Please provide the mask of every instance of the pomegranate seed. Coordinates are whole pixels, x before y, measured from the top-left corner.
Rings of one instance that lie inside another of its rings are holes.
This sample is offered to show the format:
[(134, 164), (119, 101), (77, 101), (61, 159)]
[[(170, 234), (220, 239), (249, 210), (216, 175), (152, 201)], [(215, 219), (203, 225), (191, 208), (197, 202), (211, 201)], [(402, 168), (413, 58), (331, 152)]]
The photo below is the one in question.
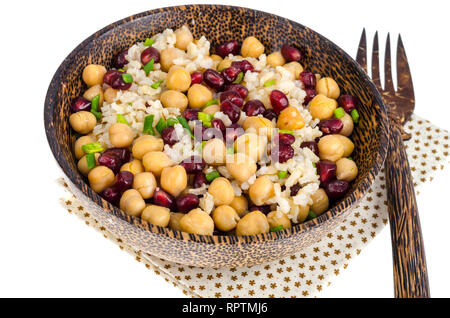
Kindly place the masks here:
[(180, 164), (180, 165), (184, 167), (186, 171), (186, 173), (191, 174), (195, 173), (200, 172), (205, 168), (206, 164), (206, 163), (201, 156), (194, 156), (194, 155), (190, 157), (183, 160)]
[(119, 171), (116, 176), (114, 186), (113, 184), (114, 189), (121, 193), (131, 188), (132, 186), (133, 181), (134, 177), (133, 173), (132, 173), (128, 171)]
[(319, 179), (322, 183), (326, 183), (331, 181), (331, 180), (335, 179), (336, 175), (336, 165), (334, 162), (327, 160), (320, 160), (317, 164), (317, 171), (319, 175)]
[(285, 94), (282, 92), (278, 90), (273, 90), (270, 95), (270, 99), (273, 110), (278, 114), (287, 107), (288, 107), (289, 103), (287, 98)]
[(207, 69), (204, 73), (203, 76), (204, 82), (209, 86), (214, 89), (219, 90), (224, 86), (225, 82), (225, 80), (221, 74), (220, 74), (216, 71), (211, 69)]
[(157, 205), (165, 207), (170, 209), (174, 206), (174, 202), (175, 200), (172, 195), (171, 195), (163, 190), (161, 188), (157, 187), (154, 192), (153, 197), (153, 203)]
[(244, 130), (243, 129), (239, 124), (236, 123), (231, 125), (226, 129), (225, 137), (226, 143), (227, 146), (231, 146), (238, 137), (244, 134)]
[(245, 60), (240, 60), (242, 61), (236, 61), (232, 62), (231, 66), (240, 69), (244, 74), (248, 71), (254, 71), (254, 67), (253, 66), (249, 61)]
[(98, 159), (99, 166), (100, 165), (105, 166), (112, 170), (115, 174), (119, 172), (120, 169), (122, 164), (120, 159), (117, 157), (113, 155), (105, 154), (101, 154)]
[(300, 81), (304, 84), (305, 88), (314, 89), (315, 89), (316, 83), (316, 76), (310, 71), (304, 70), (306, 71), (301, 72), (300, 75)]
[(241, 71), (240, 69), (232, 66), (229, 67), (221, 71), (221, 74), (223, 78), (224, 78), (226, 83), (231, 83), (235, 81), (238, 75)]
[(301, 52), (296, 48), (292, 46), (287, 45), (283, 45), (281, 49), (281, 52), (283, 56), (287, 62), (296, 61), (300, 61), (302, 56)]
[(182, 196), (181, 196), (176, 199), (176, 203), (178, 211), (183, 212), (188, 212), (198, 207), (199, 203), (199, 198), (194, 194), (186, 194)]
[(114, 66), (119, 69), (123, 68), (127, 63), (128, 65), (128, 61), (125, 56), (128, 54), (128, 48), (117, 55), (114, 61)]
[(308, 148), (317, 156), (319, 156), (319, 151), (317, 143), (318, 142), (312, 141), (301, 142), (300, 148)]
[(131, 152), (129, 149), (125, 148), (109, 148), (102, 153), (110, 155), (115, 156), (120, 159), (122, 165), (123, 164), (127, 162), (130, 161), (131, 157)]
[[(295, 138), (293, 135), (289, 134), (280, 133), (279, 135), (278, 133), (278, 143), (281, 145), (291, 145), (295, 142)], [(274, 140), (276, 140), (275, 138)]]
[(198, 113), (202, 110), (198, 109), (187, 109), (183, 112), (182, 116), (188, 121), (198, 120)]
[(335, 199), (339, 199), (345, 196), (349, 190), (350, 188), (349, 182), (348, 182), (344, 180), (333, 180), (325, 184), (324, 189), (326, 192), (329, 198)]
[(154, 63), (159, 63), (160, 59), (160, 54), (156, 48), (152, 47), (147, 47), (141, 54), (141, 61), (143, 65), (146, 65), (152, 58), (154, 61)]
[(116, 78), (120, 77), (122, 74), (123, 73), (117, 70), (108, 70), (105, 74), (103, 78), (103, 81), (104, 83), (109, 85), (112, 86), (112, 84)]
[(248, 116), (256, 116), (264, 113), (266, 109), (263, 103), (259, 100), (250, 100), (246, 102), (243, 108), (243, 110), (246, 114)]
[(264, 117), (270, 120), (277, 119), (278, 115), (277, 114), (273, 109), (266, 109), (263, 114), (263, 118)]
[(342, 95), (338, 100), (339, 106), (340, 106), (348, 113), (350, 113), (352, 110), (357, 108), (358, 106), (358, 99), (355, 97), (351, 95)]
[(271, 153), (271, 157), (272, 161), (283, 163), (287, 161), (293, 157), (294, 155), (294, 149), (289, 145), (280, 144), (278, 147), (273, 147)]
[(225, 125), (222, 120), (218, 119), (213, 119), (211, 122), (212, 127), (220, 131), (221, 131), (222, 135), (225, 133), (225, 129), (226, 129)]
[(227, 100), (239, 107), (243, 107), (242, 106), (244, 102), (239, 93), (235, 91), (225, 91), (220, 94), (220, 102), (225, 102), (223, 101)]
[(114, 188), (110, 187), (105, 189), (100, 193), (100, 195), (101, 197), (112, 204), (116, 205), (119, 203), (121, 195), (121, 193)]
[(343, 127), (343, 123), (340, 119), (334, 118), (335, 119), (330, 119), (322, 121), (319, 124), (319, 128), (325, 135), (330, 134), (337, 134), (341, 131)]
[(71, 108), (72, 112), (86, 111), (90, 111), (91, 109), (91, 101), (90, 101), (85, 98), (81, 96), (79, 96), (72, 100), (71, 104)]
[(249, 208), (249, 212), (255, 211), (259, 211), (264, 214), (267, 214), (271, 212), (271, 209), (270, 205), (264, 205), (258, 206), (254, 205)]
[(203, 74), (200, 72), (195, 72), (191, 74), (191, 86), (195, 84), (199, 84), (203, 82)]
[(316, 95), (316, 93), (315, 89), (307, 88), (305, 89), (306, 95), (304, 99), (303, 105), (307, 105)]
[(248, 89), (244, 86), (240, 84), (229, 84), (225, 86), (225, 91), (236, 91), (240, 95), (242, 99), (245, 99), (248, 95)]
[(236, 123), (239, 119), (241, 114), (240, 108), (238, 106), (227, 100), (225, 100), (225, 101), (221, 103), (220, 110), (225, 114), (228, 116), (232, 123)]
[(197, 172), (194, 177), (193, 184), (193, 188), (200, 188), (203, 184), (207, 184), (207, 180), (204, 173), (202, 172)]
[(115, 89), (123, 90), (127, 90), (131, 87), (132, 83), (126, 83), (124, 82), (122, 77), (122, 73), (120, 73), (120, 75), (115, 77), (113, 80), (112, 84), (111, 82), (111, 87)]
[(220, 44), (216, 46), (216, 53), (223, 58), (224, 58), (230, 54), (237, 55), (239, 54), (240, 46), (238, 41), (234, 40), (226, 42)]

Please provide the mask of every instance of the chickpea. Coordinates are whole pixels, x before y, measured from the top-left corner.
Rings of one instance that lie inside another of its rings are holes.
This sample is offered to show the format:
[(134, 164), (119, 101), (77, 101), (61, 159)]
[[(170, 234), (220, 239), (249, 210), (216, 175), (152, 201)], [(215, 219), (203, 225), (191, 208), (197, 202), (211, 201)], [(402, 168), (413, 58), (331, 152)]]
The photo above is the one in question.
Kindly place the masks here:
[(121, 167), (120, 171), (128, 171), (132, 173), (135, 175), (144, 171), (144, 168), (141, 161), (136, 159), (134, 160), (126, 163)]
[(118, 147), (123, 148), (128, 147), (132, 144), (134, 136), (134, 134), (130, 126), (126, 124), (122, 123), (115, 123), (110, 126), (108, 132), (109, 130), (109, 138), (111, 143), (114, 147)]
[(177, 197), (187, 186), (187, 177), (186, 170), (180, 165), (174, 165), (176, 166), (163, 168), (160, 179), (161, 187), (166, 191), (175, 197)]
[(211, 55), (210, 57), (213, 61), (215, 63), (219, 63), (223, 60), (222, 57), (216, 54)]
[(273, 122), (267, 118), (255, 116), (250, 116), (245, 119), (242, 126), (244, 130), (250, 129), (250, 128), (254, 129), (257, 134), (261, 136), (266, 136), (269, 138), (271, 138), (274, 127), (275, 129)]
[(176, 30), (175, 30), (174, 34), (176, 35), (176, 40), (175, 47), (182, 50), (186, 50), (189, 44), (194, 41), (191, 31), (185, 25), (180, 28)]
[(329, 200), (327, 195), (324, 189), (320, 188), (310, 196), (313, 202), (310, 208), (316, 215), (320, 215), (327, 210), (328, 210), (329, 206)]
[(266, 61), (271, 67), (275, 68), (275, 67), (284, 65), (286, 62), (283, 56), (279, 50), (268, 55)]
[(174, 212), (170, 212), (170, 218), (168, 226), (170, 228), (173, 230), (182, 231), (180, 224), (181, 217), (182, 218), (185, 214), (186, 213)]
[(132, 148), (132, 152), (133, 156), (137, 159), (142, 159), (145, 154), (149, 152), (156, 151), (162, 151), (164, 147), (164, 143), (162, 139), (151, 135), (143, 135), (135, 140), (135, 141)]
[(208, 193), (213, 196), (215, 206), (225, 205), (229, 205), (233, 200), (235, 196), (233, 188), (229, 180), (223, 177), (218, 177), (212, 181), (208, 189)]
[(347, 137), (351, 135), (353, 131), (354, 127), (354, 125), (353, 120), (349, 114), (345, 113), (345, 115), (339, 119), (341, 120), (343, 124), (343, 128), (342, 129), (339, 133), (340, 134)]
[(242, 182), (246, 182), (252, 175), (256, 173), (257, 166), (254, 160), (248, 156), (242, 153), (237, 153), (230, 156), (227, 156), (227, 160), (226, 167), (229, 172), (237, 181)]
[(212, 235), (214, 230), (214, 222), (212, 218), (205, 212), (198, 208), (197, 208), (184, 215), (180, 220), (179, 223), (181, 230), (188, 233), (195, 234)]
[[(93, 169), (89, 169), (86, 157), (86, 155), (85, 154), (78, 162), (77, 167), (80, 172), (85, 176), (88, 176), (89, 172)], [(100, 156), (100, 154), (99, 153), (95, 153), (95, 157), (96, 165), (98, 165), (98, 159)]]
[(240, 219), (240, 218), (237, 213), (231, 206), (226, 205), (222, 205), (218, 207), (212, 212), (212, 217), (216, 227), (220, 230), (223, 231), (230, 231), (234, 229), (236, 227), (237, 223)]
[(253, 36), (248, 36), (243, 42), (241, 48), (241, 53), (243, 57), (250, 57), (257, 58), (262, 54), (264, 53), (264, 46), (257, 38)]
[(220, 72), (222, 70), (227, 68), (231, 66), (232, 62), (232, 60), (231, 60), (227, 57), (221, 61), (217, 66), (217, 70)]
[(335, 80), (329, 77), (324, 77), (319, 80), (316, 84), (316, 91), (318, 94), (322, 94), (328, 97), (336, 100), (340, 95), (340, 90), (338, 85)]
[(175, 60), (179, 55), (179, 51), (175, 48), (171, 47), (173, 48), (168, 48), (161, 51), (160, 54), (160, 61), (161, 67), (163, 71), (168, 72), (170, 68), (174, 65), (173, 60)]
[(104, 99), (104, 93), (101, 85), (99, 84), (96, 85), (91, 87), (87, 90), (85, 92), (83, 95), (83, 97), (91, 101), (92, 101), (92, 99), (98, 95), (100, 95), (99, 98), (99, 106), (102, 106)]
[(142, 212), (145, 208), (146, 204), (144, 200), (138, 191), (134, 189), (129, 189), (124, 192), (120, 200), (120, 209), (124, 211), (128, 214), (132, 216), (140, 216)]
[(118, 91), (117, 89), (114, 89), (110, 87), (104, 91), (104, 99), (107, 103), (111, 104), (115, 101)]
[(235, 196), (235, 197), (231, 203), (230, 204), (231, 207), (236, 211), (239, 216), (240, 217), (241, 217), (246, 214), (246, 213), (248, 210), (248, 202), (245, 196)]
[(167, 227), (169, 223), (170, 219), (170, 210), (167, 208), (161, 206), (155, 205), (148, 205), (142, 212), (141, 218), (146, 221), (154, 225), (157, 225), (163, 227)]
[(163, 106), (167, 108), (168, 107), (173, 107), (177, 108), (181, 111), (180, 112), (184, 111), (187, 107), (188, 103), (188, 98), (182, 93), (178, 91), (174, 90), (168, 90), (163, 92), (160, 96), (160, 100)]
[(333, 115), (334, 110), (336, 109), (338, 105), (336, 101), (336, 100), (327, 97), (327, 96), (321, 94), (317, 94), (310, 102), (309, 110), (313, 118), (322, 120), (331, 118)]
[(270, 228), (268, 221), (265, 215), (259, 211), (254, 211), (247, 214), (240, 219), (236, 227), (236, 235), (255, 235), (264, 233), (268, 233)]
[(226, 155), (226, 148), (224, 143), (221, 139), (217, 138), (213, 138), (215, 139), (211, 139), (206, 142), (202, 149), (202, 154), (203, 158), (207, 164), (214, 165), (221, 165), (225, 163)]
[(297, 214), (297, 222), (300, 223), (304, 222), (306, 219), (308, 215), (310, 210), (310, 206), (309, 205), (305, 205), (303, 206), (298, 206), (297, 209), (298, 213)]
[(257, 162), (262, 158), (265, 153), (266, 148), (267, 144), (267, 140), (265, 137), (256, 135), (255, 133), (245, 133), (237, 138), (234, 143), (235, 152), (243, 153), (245, 154)]
[(220, 106), (218, 104), (214, 104), (212, 105), (211, 105), (207, 107), (205, 107), (202, 111), (202, 112), (212, 115), (215, 113), (220, 111)]
[(266, 176), (259, 176), (255, 181), (249, 188), (249, 196), (252, 202), (256, 205), (263, 205), (266, 201), (274, 196), (274, 185), (272, 181)]
[(305, 126), (305, 122), (303, 117), (300, 113), (298, 109), (293, 106), (289, 106), (281, 112), (278, 118), (277, 122), (277, 126), (279, 129), (294, 130), (303, 128)]
[(147, 199), (152, 198), (157, 185), (156, 180), (154, 176), (151, 172), (142, 172), (135, 175), (133, 180), (133, 184), (132, 185), (133, 189), (138, 190), (142, 197), (142, 198)]
[(213, 99), (213, 96), (211, 92), (206, 86), (199, 84), (193, 84), (189, 89), (187, 94), (189, 102), (189, 106), (192, 108), (201, 108), (209, 101)]
[(82, 148), (82, 146), (91, 143), (96, 142), (96, 139), (92, 136), (81, 136), (75, 141), (74, 146), (74, 151), (76, 159), (78, 159), (82, 158), (85, 154), (85, 153)]
[(82, 76), (83, 81), (90, 87), (96, 85), (102, 84), (103, 82), (103, 78), (106, 72), (107, 72), (106, 68), (102, 65), (91, 64), (87, 66), (86, 66), (83, 71)]
[(83, 134), (87, 134), (91, 132), (97, 123), (97, 119), (96, 118), (91, 112), (85, 111), (78, 111), (80, 112), (73, 113), (69, 118), (69, 122), (72, 128), (78, 133)]
[(344, 152), (342, 156), (343, 157), (347, 157), (351, 155), (354, 149), (354, 144), (349, 138), (339, 134), (333, 134), (335, 135), (331, 135), (339, 139), (342, 144), (344, 148)]
[(299, 63), (295, 61), (294, 61), (284, 65), (283, 67), (287, 70), (293, 75), (293, 79), (299, 79), (300, 75), (303, 71), (304, 70), (302, 65)]
[(344, 152), (344, 146), (336, 135), (327, 135), (322, 137), (319, 141), (318, 145), (319, 151), (319, 156), (321, 159), (335, 161), (339, 160), (343, 156)]
[(338, 180), (344, 180), (349, 182), (353, 181), (356, 177), (358, 173), (358, 169), (356, 164), (354, 161), (347, 158), (340, 158), (336, 163), (337, 168), (336, 169), (336, 176)]
[(161, 176), (161, 173), (164, 168), (169, 167), (174, 165), (174, 163), (167, 154), (161, 151), (153, 151), (145, 154), (142, 160), (146, 171), (152, 172), (157, 177)]
[(187, 91), (189, 89), (191, 82), (191, 77), (189, 73), (184, 68), (178, 67), (172, 67), (169, 71), (167, 75), (166, 82), (167, 87), (171, 90), (175, 90), (183, 92)]
[(270, 228), (275, 228), (281, 226), (285, 229), (290, 228), (291, 226), (291, 222), (288, 216), (284, 213), (276, 211), (271, 211), (267, 216), (268, 223)]
[(91, 187), (94, 191), (98, 193), (104, 190), (104, 189), (113, 185), (115, 178), (113, 171), (105, 166), (97, 166), (91, 170), (88, 175), (88, 179)]

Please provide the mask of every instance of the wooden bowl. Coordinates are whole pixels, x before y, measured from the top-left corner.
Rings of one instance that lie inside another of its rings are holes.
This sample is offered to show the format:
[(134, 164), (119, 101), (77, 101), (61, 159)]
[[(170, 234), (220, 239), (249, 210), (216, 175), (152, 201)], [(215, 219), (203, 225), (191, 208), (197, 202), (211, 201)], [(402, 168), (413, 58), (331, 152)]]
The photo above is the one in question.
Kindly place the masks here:
[[(202, 267), (224, 267), (249, 266), (266, 262), (293, 254), (315, 242), (340, 224), (371, 186), (384, 161), (388, 139), (388, 124), (386, 112), (381, 96), (371, 81), (354, 60), (332, 42), (308, 28), (290, 20), (267, 13), (245, 8), (215, 5), (189, 5), (158, 9), (134, 15), (114, 23), (95, 33), (75, 48), (63, 62), (52, 79), (46, 98), (44, 112), (46, 133), (52, 152), (62, 170), (71, 189), (95, 218), (107, 229), (135, 248), (160, 258), (179, 263)], [(261, 40), (268, 53), (278, 49), (287, 42), (301, 48), (304, 57), (302, 63), (306, 69), (334, 78), (338, 83), (342, 92), (358, 96), (361, 102), (359, 110), (360, 120), (352, 136), (356, 147), (352, 155), (359, 168), (359, 175), (353, 184), (352, 191), (338, 204), (314, 220), (281, 231), (252, 236), (218, 236), (194, 235), (152, 225), (138, 218), (130, 216), (104, 200), (92, 190), (78, 171), (72, 148), (75, 137), (68, 123), (71, 99), (83, 93), (86, 88), (81, 79), (82, 70), (88, 64), (93, 63), (111, 66), (113, 57), (133, 44), (168, 28), (177, 28), (186, 23), (197, 39), (204, 34), (214, 47), (219, 42), (234, 39), (241, 41), (250, 34)]]

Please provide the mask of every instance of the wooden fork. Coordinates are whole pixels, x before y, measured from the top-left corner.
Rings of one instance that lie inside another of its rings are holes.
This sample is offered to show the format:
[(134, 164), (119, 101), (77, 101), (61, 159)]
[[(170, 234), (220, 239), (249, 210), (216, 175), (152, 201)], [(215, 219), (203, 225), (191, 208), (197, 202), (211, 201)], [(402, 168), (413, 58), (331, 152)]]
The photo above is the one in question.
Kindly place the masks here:
[[(395, 297), (429, 297), (430, 295), (424, 247), (413, 183), (410, 169), (403, 141), (412, 137), (404, 132), (403, 126), (413, 112), (415, 103), (412, 79), (405, 51), (400, 35), (397, 44), (397, 92), (394, 88), (391, 71), (391, 61), (390, 38), (388, 33), (386, 44), (385, 59), (385, 79), (384, 90), (381, 86), (379, 66), (378, 34), (375, 32), (372, 55), (372, 80), (382, 95), (387, 108), (388, 116), (390, 120), (390, 134), (388, 152), (385, 163), (386, 184), (393, 256)], [(365, 28), (361, 37), (356, 60), (367, 72), (366, 43)]]

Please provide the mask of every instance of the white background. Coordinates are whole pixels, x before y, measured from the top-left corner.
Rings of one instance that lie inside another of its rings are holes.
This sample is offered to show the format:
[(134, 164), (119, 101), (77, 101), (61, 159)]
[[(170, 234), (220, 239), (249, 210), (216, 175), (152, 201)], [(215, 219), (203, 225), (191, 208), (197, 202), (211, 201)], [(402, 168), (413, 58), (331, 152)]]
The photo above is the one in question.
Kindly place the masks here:
[[(51, 154), (44, 134), (43, 119), (43, 104), (48, 85), (59, 64), (80, 42), (104, 26), (130, 15), (159, 7), (185, 3), (181, 1), (26, 1), (1, 1), (0, 89), (2, 93), (0, 104), (1, 171), (0, 176), (1, 199), (0, 226), (0, 296), (151, 297), (184, 297), (179, 290), (168, 284), (85, 224), (58, 205), (58, 190), (53, 181), (62, 175)], [(306, 25), (332, 40), (351, 55), (355, 55), (362, 28), (366, 27), (370, 41), (375, 30), (379, 30), (383, 45), (386, 33), (390, 30), (392, 40), (401, 32), (410, 63), (416, 92), (416, 113), (449, 130), (449, 79), (450, 67), (448, 33), (450, 29), (447, 1), (327, 1), (224, 1), (222, 3), (246, 6), (280, 15)], [(432, 296), (449, 297), (449, 236), (450, 211), (448, 203), (450, 168), (444, 171), (440, 171), (434, 182), (424, 187), (418, 200), (427, 257)], [(387, 226), (374, 240), (321, 295), (331, 297), (393, 297), (391, 250), (389, 230)]]

